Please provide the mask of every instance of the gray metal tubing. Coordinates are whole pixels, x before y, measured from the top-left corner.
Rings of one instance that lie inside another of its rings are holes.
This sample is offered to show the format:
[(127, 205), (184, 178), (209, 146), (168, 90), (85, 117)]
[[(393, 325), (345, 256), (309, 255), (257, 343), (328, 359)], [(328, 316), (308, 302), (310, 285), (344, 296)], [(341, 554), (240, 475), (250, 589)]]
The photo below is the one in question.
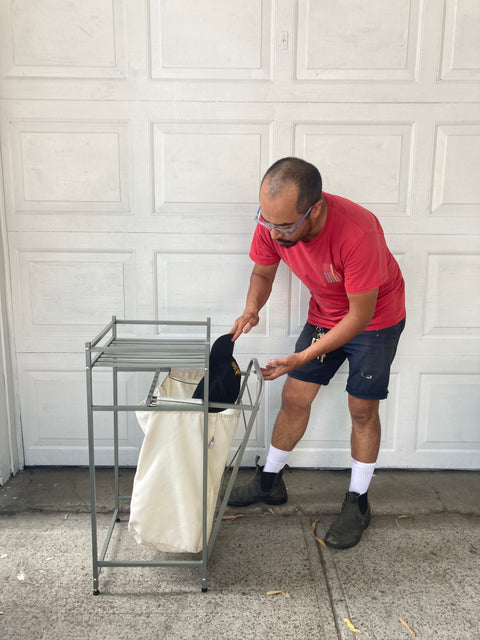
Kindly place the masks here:
[(210, 318), (207, 318), (207, 338), (204, 349), (205, 366), (204, 383), (204, 416), (203, 425), (204, 429), (203, 438), (203, 506), (202, 513), (203, 517), (202, 524), (202, 567), (201, 571), (202, 591), (207, 591), (207, 570), (208, 554), (207, 525), (208, 507), (207, 498), (208, 466), (208, 448), (209, 444), (208, 433), (209, 416), (208, 412), (209, 406), (209, 367), (210, 345)]
[[(258, 363), (254, 358), (253, 362), (256, 370), (259, 383), (259, 391), (257, 395), (257, 400), (250, 414), (250, 418), (238, 453), (237, 458), (222, 501), (210, 538), (208, 545), (208, 557), (211, 554), (222, 520), (225, 511), (227, 506), (231, 491), (233, 487), (244, 452), (247, 445), (249, 436), (259, 409), (260, 401), (263, 393), (264, 381), (259, 368)], [(248, 373), (251, 371), (249, 367)]]
[[(107, 345), (91, 348), (92, 352), (100, 352), (117, 355), (137, 357), (141, 354), (149, 356), (151, 353), (154, 358), (156, 350), (161, 357), (163, 357), (171, 351), (171, 352), (178, 355), (178, 351), (179, 347), (170, 343), (168, 349), (164, 348), (162, 350), (162, 345), (157, 343), (143, 343), (141, 350), (132, 343), (119, 345), (115, 342), (108, 346)], [(191, 357), (192, 353), (192, 349), (187, 349), (184, 347), (197, 347), (200, 345), (196, 343), (183, 344), (183, 351), (185, 351), (185, 355)], [(157, 347), (153, 352), (150, 346), (155, 346)], [(197, 349), (199, 356), (203, 354)]]
[(118, 518), (119, 509), (115, 508), (110, 524), (109, 528), (106, 535), (102, 550), (99, 558), (99, 562), (103, 562), (108, 549), (109, 544), (116, 522), (117, 516)]
[[(91, 362), (91, 366), (93, 367), (96, 363), (99, 358), (101, 357), (101, 353), (100, 353), (94, 357)], [(113, 335), (108, 341), (105, 346), (109, 346), (113, 341), (114, 339)], [(90, 348), (90, 352), (92, 352), (92, 348)]]
[[(106, 365), (101, 363), (96, 366), (101, 366), (109, 368), (116, 366), (117, 370), (121, 371), (130, 372), (154, 372), (157, 368), (162, 368), (160, 363), (154, 362), (151, 364), (146, 364), (142, 365), (140, 364), (128, 366), (121, 362), (117, 363), (112, 362)], [(172, 362), (172, 368), (187, 368), (188, 363), (184, 362)], [(198, 363), (193, 363), (195, 366), (195, 368), (198, 368)]]
[(99, 566), (104, 567), (165, 567), (172, 566), (190, 568), (197, 568), (203, 565), (203, 560), (193, 561), (184, 561), (178, 560), (176, 561), (105, 561), (99, 562)]
[[(119, 450), (118, 427), (118, 410), (114, 410), (113, 414), (114, 448), (114, 486), (115, 508), (118, 512), (119, 506), (118, 496), (119, 494)], [(113, 404), (118, 406), (118, 373), (116, 368), (113, 368), (112, 376), (113, 388)]]
[(121, 353), (109, 354), (102, 352), (98, 360), (98, 366), (105, 366), (109, 367), (114, 366), (120, 367), (125, 365), (126, 369), (132, 365), (148, 366), (153, 371), (160, 367), (171, 368), (176, 366), (170, 362), (178, 362), (180, 366), (199, 368), (203, 369), (203, 360), (198, 356), (196, 357), (190, 353), (184, 355), (178, 354), (175, 356), (168, 354), (165, 356), (152, 351), (142, 355), (131, 353)]
[(93, 347), (111, 330), (115, 323), (115, 319), (112, 319), (112, 321), (89, 343)]
[(248, 378), (250, 374), (251, 368), (251, 364), (250, 362), (248, 368), (247, 366), (247, 370), (244, 374), (242, 371), (242, 375), (244, 376), (240, 390), (238, 398), (238, 401), (243, 400), (243, 396), (246, 388), (248, 389), (247, 385), (248, 381)]
[(171, 411), (175, 410), (188, 411), (202, 411), (202, 408), (197, 403), (193, 404), (179, 403), (169, 403), (169, 405), (162, 406), (162, 405), (149, 406), (143, 405), (134, 406), (130, 405), (93, 405), (93, 411), (111, 411), (134, 412), (141, 411), (139, 412), (148, 411)]
[(158, 380), (160, 374), (160, 370), (156, 370), (151, 384), (145, 404), (148, 406), (151, 406), (153, 396)]
[[(152, 362), (154, 363), (149, 364), (147, 363), (134, 365), (136, 364), (134, 363), (129, 366), (122, 362), (114, 363), (116, 362), (111, 362), (106, 364), (102, 362), (98, 363), (97, 366), (101, 366), (111, 368), (112, 366), (116, 366), (118, 370), (134, 372), (154, 372), (157, 368), (162, 368), (160, 363), (157, 361)], [(185, 367), (188, 363), (198, 369), (198, 362), (193, 363), (190, 361), (177, 361), (172, 363), (170, 368), (181, 367)]]
[[(123, 356), (119, 357), (108, 357), (103, 354), (101, 354), (96, 365), (110, 368), (115, 367), (132, 371), (138, 370), (153, 371), (163, 368), (167, 368), (166, 361), (157, 357), (136, 359)], [(168, 358), (169, 363), (168, 368), (174, 368), (178, 367), (183, 368), (203, 368), (203, 362), (188, 356), (184, 357)]]
[[(116, 344), (123, 346), (123, 345), (127, 346), (130, 344), (137, 343), (141, 346), (151, 344), (156, 345), (160, 344), (177, 342), (178, 344), (182, 344), (186, 341), (175, 338), (170, 339), (164, 338), (120, 338), (116, 337)], [(189, 344), (202, 344), (205, 342), (202, 340), (197, 340), (189, 338), (188, 341)]]
[[(172, 337), (168, 338), (162, 337), (156, 337), (140, 338), (128, 336), (126, 337), (120, 337), (116, 334), (115, 339), (116, 344), (126, 347), (136, 345), (140, 347), (151, 344), (161, 345), (165, 346), (172, 345), (178, 345), (182, 346), (187, 345), (195, 345), (202, 347), (205, 342), (204, 339), (196, 337)], [(99, 348), (96, 343), (93, 347), (97, 349)]]
[[(162, 401), (166, 401), (164, 405), (155, 405), (151, 406), (145, 405), (138, 405), (134, 406), (130, 405), (93, 405), (93, 411), (123, 411), (127, 412), (148, 411), (170, 411), (174, 410), (191, 411), (202, 411), (201, 405), (196, 402), (186, 402), (174, 401), (163, 398)], [(216, 408), (240, 410), (251, 410), (254, 405), (250, 404), (239, 404), (209, 403), (209, 409)]]
[[(159, 351), (151, 349), (146, 349), (143, 353), (130, 347), (119, 349), (114, 346), (112, 347), (103, 347), (97, 350), (103, 355), (102, 360), (112, 360), (125, 359), (126, 362), (133, 361), (133, 362), (144, 361), (150, 362), (157, 359), (161, 361), (172, 357), (176, 360), (186, 360), (190, 363), (193, 358), (193, 360), (200, 362), (202, 354), (198, 352), (194, 352), (190, 350), (183, 353), (177, 349), (172, 349), (171, 352), (164, 350)], [(93, 348), (91, 352), (96, 352)]]
[(87, 404), (88, 437), (89, 459), (89, 477), (90, 491), (91, 513), (92, 562), (93, 578), (94, 591), (98, 589), (98, 579), (99, 575), (98, 560), (97, 526), (96, 519), (96, 494), (95, 471), (94, 431), (92, 404), (92, 375), (90, 345), (88, 342), (86, 348), (86, 382)]
[(178, 362), (181, 367), (186, 364), (190, 367), (203, 368), (203, 361), (199, 355), (195, 355), (191, 353), (171, 355), (162, 355), (151, 352), (142, 356), (124, 353), (107, 354), (102, 352), (98, 360), (98, 365), (109, 366), (115, 365), (121, 367), (123, 362), (127, 368), (132, 365), (149, 366), (154, 370), (162, 366), (171, 368), (175, 366), (173, 363)]
[(117, 325), (144, 325), (167, 326), (202, 326), (206, 327), (209, 322), (209, 318), (205, 321), (177, 321), (155, 320), (125, 320), (117, 319), (116, 322)]

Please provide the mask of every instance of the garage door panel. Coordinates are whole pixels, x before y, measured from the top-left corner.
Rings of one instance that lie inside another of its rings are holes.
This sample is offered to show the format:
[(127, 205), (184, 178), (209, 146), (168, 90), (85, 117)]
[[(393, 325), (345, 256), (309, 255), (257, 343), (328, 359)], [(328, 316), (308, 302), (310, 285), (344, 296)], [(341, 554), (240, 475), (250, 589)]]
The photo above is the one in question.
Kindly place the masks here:
[(200, 213), (236, 212), (253, 211), (257, 202), (259, 181), (269, 165), (269, 152), (271, 145), (271, 122), (255, 123), (233, 122), (226, 124), (215, 122), (208, 123), (177, 122), (173, 123), (153, 123), (155, 213), (183, 213), (188, 210), (190, 215)]
[(108, 213), (132, 214), (131, 187), (131, 157), (129, 123), (88, 121), (67, 122), (41, 120), (8, 121), (10, 161), (7, 165), (7, 174), (10, 178), (12, 187), (7, 192), (7, 207), (9, 216), (28, 213), (41, 214), (62, 213), (72, 215)]
[(436, 132), (434, 159), (434, 169), (431, 210), (433, 215), (443, 215), (450, 216), (454, 219), (463, 216), (480, 216), (480, 186), (476, 177), (480, 172), (480, 126), (470, 125), (445, 125), (437, 125)]
[(346, 122), (341, 124), (319, 125), (296, 125), (295, 130), (297, 155), (305, 155), (322, 168), (322, 176), (326, 191), (341, 193), (346, 197), (367, 207), (374, 208), (379, 215), (406, 215), (410, 208), (408, 187), (410, 183), (413, 166), (412, 161), (413, 125), (396, 124), (392, 123), (387, 125)]
[(106, 249), (102, 251), (73, 251), (37, 250), (18, 250), (15, 268), (12, 274), (17, 283), (14, 295), (14, 311), (17, 321), (18, 335), (49, 338), (53, 345), (56, 337), (68, 335), (82, 337), (104, 325), (113, 314), (123, 317), (136, 313), (135, 300), (135, 255), (131, 252), (125, 253)]
[(480, 375), (460, 373), (452, 374), (447, 372), (441, 373), (420, 372), (420, 387), (418, 411), (416, 451), (448, 451), (453, 448), (459, 451), (480, 454), (480, 433), (478, 427), (478, 417), (480, 413)]
[[(241, 313), (251, 269), (244, 256), (220, 252), (216, 253), (198, 254), (192, 252), (185, 255), (172, 253), (156, 253), (157, 304), (156, 309), (156, 317), (168, 320), (182, 319), (187, 320), (195, 320), (208, 317), (214, 318), (215, 330), (225, 333), (231, 329), (234, 319)], [(260, 336), (266, 333), (265, 314), (256, 330)], [(232, 291), (238, 291), (238, 296), (232, 295)]]
[(210, 0), (199, 0), (193, 4), (187, 0), (168, 0), (161, 3), (150, 1), (152, 79), (181, 78), (212, 80), (226, 79), (231, 80), (258, 79), (262, 80), (271, 79), (271, 53), (274, 30), (272, 0), (247, 0), (241, 3), (228, 0), (216, 5), (213, 11)]
[[(351, 80), (375, 82), (390, 79), (408, 81), (416, 80), (416, 71), (419, 54), (420, 3), (416, 0), (389, 3), (389, 12), (384, 12), (384, 4), (379, 0), (367, 3), (353, 4), (342, 0), (318, 3), (310, 3), (305, 0), (300, 0), (299, 5), (297, 52), (297, 78), (312, 80)], [(379, 13), (383, 18), (382, 29), (372, 28)]]
[(474, 82), (480, 80), (480, 50), (478, 46), (478, 34), (480, 26), (480, 6), (473, 0), (445, 0), (445, 13), (442, 43), (442, 53), (440, 75), (441, 81), (445, 82)]
[(21, 0), (14, 3), (5, 3), (4, 34), (7, 43), (5, 64), (7, 75), (11, 77), (48, 78), (127, 78), (126, 57), (126, 5), (124, 0), (73, 0), (68, 3), (58, 0), (51, 2), (46, 6), (33, 0)]
[[(86, 399), (85, 366), (83, 354), (26, 354), (18, 357), (19, 385), (22, 407), (22, 422), (24, 426), (24, 443), (27, 465), (65, 465), (73, 457), (79, 465), (88, 465), (88, 444), (86, 426)], [(143, 435), (134, 414), (119, 414), (119, 442), (120, 460), (123, 465), (135, 465)], [(111, 413), (95, 413), (96, 459), (99, 465), (113, 465), (113, 421)], [(120, 373), (119, 378), (119, 401), (135, 404), (143, 399), (134, 374)], [(101, 371), (96, 380), (95, 402), (111, 403), (112, 399), (112, 372)]]

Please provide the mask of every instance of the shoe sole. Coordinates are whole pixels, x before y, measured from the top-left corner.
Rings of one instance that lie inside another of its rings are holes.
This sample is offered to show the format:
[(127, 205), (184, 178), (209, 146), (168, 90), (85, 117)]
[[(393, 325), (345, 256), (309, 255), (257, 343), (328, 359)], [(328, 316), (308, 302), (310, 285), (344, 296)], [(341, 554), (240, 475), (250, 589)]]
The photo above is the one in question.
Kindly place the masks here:
[(228, 506), (237, 507), (245, 507), (250, 506), (257, 503), (263, 503), (272, 506), (276, 506), (284, 504), (289, 500), (287, 498), (275, 501), (273, 500), (256, 500), (246, 503), (245, 502), (241, 503), (227, 502)]
[(361, 538), (359, 540), (347, 545), (339, 545), (330, 543), (326, 540), (324, 540), (325, 543), (329, 548), (341, 550), (339, 549), (346, 549), (351, 548), (355, 546), (360, 542)]
[(357, 541), (355, 541), (350, 544), (342, 545), (338, 544), (334, 544), (330, 542), (326, 539), (324, 539), (325, 544), (330, 548), (337, 549), (346, 549), (351, 548), (357, 545), (360, 541), (362, 537), (364, 532), (368, 527), (370, 523), (371, 519), (369, 518), (364, 528), (360, 537)]

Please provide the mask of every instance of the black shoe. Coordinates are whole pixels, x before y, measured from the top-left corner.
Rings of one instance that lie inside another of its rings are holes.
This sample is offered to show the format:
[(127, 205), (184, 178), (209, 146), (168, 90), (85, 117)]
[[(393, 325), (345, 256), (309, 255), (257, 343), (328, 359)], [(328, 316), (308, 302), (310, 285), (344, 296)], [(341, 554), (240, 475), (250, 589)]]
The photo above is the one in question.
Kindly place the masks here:
[(282, 478), (283, 470), (276, 474), (271, 489), (267, 491), (262, 490), (262, 475), (263, 467), (258, 466), (258, 461), (259, 457), (257, 456), (255, 461), (256, 465), (255, 477), (248, 483), (241, 487), (234, 488), (231, 493), (228, 503), (229, 506), (240, 507), (248, 506), (256, 502), (263, 502), (269, 505), (278, 505), (286, 503), (288, 498), (286, 488)]
[(359, 506), (359, 494), (354, 492), (347, 492), (343, 503), (341, 512), (337, 517), (330, 527), (324, 539), (327, 546), (338, 549), (343, 549), (355, 546), (360, 540), (364, 531), (369, 525), (371, 517), (370, 505), (367, 500), (367, 505), (365, 514), (362, 513)]

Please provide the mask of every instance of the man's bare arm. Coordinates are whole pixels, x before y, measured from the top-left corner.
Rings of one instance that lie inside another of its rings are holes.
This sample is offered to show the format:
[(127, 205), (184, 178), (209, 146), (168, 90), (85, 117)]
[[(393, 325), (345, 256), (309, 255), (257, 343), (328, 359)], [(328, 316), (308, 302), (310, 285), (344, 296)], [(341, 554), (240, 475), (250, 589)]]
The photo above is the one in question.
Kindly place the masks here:
[(250, 279), (250, 285), (247, 295), (245, 308), (241, 316), (237, 318), (230, 332), (234, 334), (232, 340), (233, 342), (243, 333), (248, 333), (259, 321), (258, 313), (267, 301), (270, 295), (279, 263), (267, 266), (255, 264)]

